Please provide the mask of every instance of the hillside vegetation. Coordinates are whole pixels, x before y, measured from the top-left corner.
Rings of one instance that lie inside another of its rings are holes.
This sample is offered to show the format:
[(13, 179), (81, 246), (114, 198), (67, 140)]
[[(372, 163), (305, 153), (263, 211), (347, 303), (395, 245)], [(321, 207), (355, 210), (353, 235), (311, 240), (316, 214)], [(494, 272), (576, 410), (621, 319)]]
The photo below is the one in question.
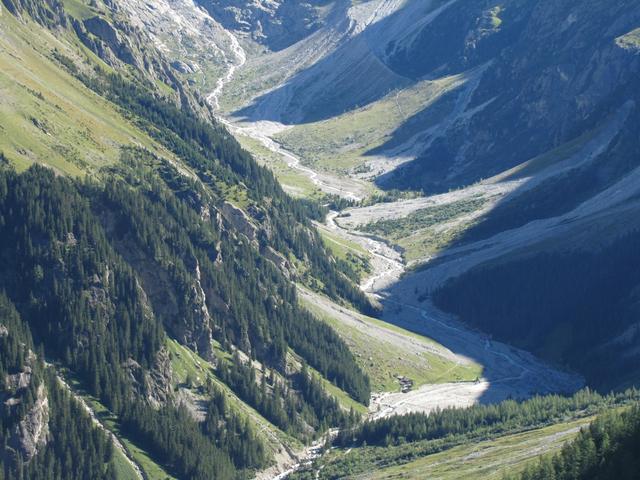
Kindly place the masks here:
[(538, 480), (554, 478), (567, 480), (590, 479), (598, 480), (615, 479), (623, 480), (636, 478), (640, 465), (637, 455), (640, 439), (640, 412), (637, 406), (629, 410), (620, 412), (611, 412), (600, 416), (590, 425), (582, 430), (574, 441), (564, 446), (560, 452), (553, 456), (543, 457), (538, 464), (531, 465), (518, 477), (522, 480)]
[[(245, 477), (278, 461), (283, 452), (319, 436), (329, 428), (351, 424), (359, 418), (340, 407), (327, 385), (365, 406), (370, 399), (369, 380), (340, 336), (299, 305), (293, 280), (308, 282), (336, 300), (374, 314), (370, 303), (351, 280), (358, 276), (346, 260), (335, 261), (310, 221), (325, 212), (317, 204), (288, 198), (270, 171), (258, 165), (221, 126), (215, 123), (197, 95), (172, 76), (162, 55), (144, 44), (145, 34), (130, 26), (115, 10), (76, 2), (35, 2), (10, 3), (2, 13), (2, 89), (3, 121), (0, 134), (0, 289), (8, 306), (0, 321), (13, 352), (22, 341), (27, 348), (2, 361), (2, 369), (15, 383), (3, 383), (3, 395), (14, 395), (16, 408), (3, 411), (3, 471), (21, 478), (130, 478), (138, 475), (197, 479)], [(199, 355), (211, 369), (199, 383), (183, 371), (173, 355)], [(290, 351), (304, 362), (301, 371), (287, 368)], [(95, 426), (86, 413), (79, 401), (98, 416)], [(70, 391), (56, 379), (56, 371), (69, 380)], [(15, 340), (16, 328), (32, 341)], [(266, 438), (265, 429), (280, 439)]]
[(526, 451), (535, 445), (544, 451), (557, 450), (577, 433), (579, 428), (590, 423), (594, 415), (622, 406), (637, 405), (638, 392), (634, 390), (605, 396), (586, 390), (569, 397), (553, 396), (537, 397), (521, 402), (509, 400), (496, 405), (480, 405), (465, 409), (446, 409), (428, 414), (412, 414), (367, 422), (354, 429), (341, 432), (333, 445), (340, 448), (332, 450), (309, 467), (294, 475), (295, 479), (319, 478), (324, 479), (353, 478), (393, 478), (397, 475), (415, 479), (434, 474), (441, 475), (445, 478), (475, 478), (479, 471), (496, 479), (509, 472), (520, 471), (537, 456), (535, 451)]

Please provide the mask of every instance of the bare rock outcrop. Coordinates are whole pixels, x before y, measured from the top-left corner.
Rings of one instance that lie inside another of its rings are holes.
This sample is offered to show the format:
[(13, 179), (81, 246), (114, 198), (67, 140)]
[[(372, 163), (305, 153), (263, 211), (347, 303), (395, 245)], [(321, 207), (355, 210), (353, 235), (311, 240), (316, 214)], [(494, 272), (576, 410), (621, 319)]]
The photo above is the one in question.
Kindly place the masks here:
[(202, 0), (201, 3), (211, 14), (215, 18), (228, 29), (238, 31), (251, 36), (254, 41), (264, 44), (273, 50), (280, 50), (287, 47), (317, 30), (321, 25), (322, 7), (325, 2), (321, 0), (310, 0), (303, 2), (296, 0), (225, 0), (221, 1), (209, 0)]
[(49, 405), (44, 384), (38, 386), (36, 399), (34, 404), (21, 421), (16, 425), (8, 443), (8, 447), (19, 453), (24, 460), (28, 462), (33, 458), (40, 449), (46, 445), (49, 432)]
[(251, 221), (250, 217), (241, 209), (228, 202), (225, 201), (221, 209), (221, 213), (225, 220), (237, 231), (245, 236), (251, 241), (256, 240), (257, 234), (257, 228)]
[(192, 345), (200, 355), (209, 360), (214, 358), (212, 347), (212, 319), (207, 304), (207, 297), (201, 282), (201, 273), (199, 264), (196, 260), (194, 271), (194, 280), (190, 292), (190, 299), (189, 303), (192, 307), (192, 313), (194, 317), (194, 324), (196, 328), (192, 334)]
[(291, 277), (292, 273), (294, 273), (294, 268), (287, 258), (282, 254), (271, 247), (267, 246), (261, 250), (261, 254), (268, 260), (274, 264), (287, 278)]
[[(34, 402), (12, 429), (3, 455), (6, 460), (13, 461), (19, 458), (22, 462), (28, 462), (46, 445), (49, 435), (49, 405), (46, 388), (41, 382), (36, 388), (36, 393)], [(29, 388), (34, 380), (31, 366), (25, 365), (21, 372), (5, 377), (6, 391), (3, 399), (4, 409), (10, 412), (24, 401), (22, 392), (25, 388)]]
[(173, 373), (169, 353), (166, 348), (162, 348), (157, 352), (155, 363), (153, 367), (150, 371), (146, 370), (134, 360), (130, 359), (126, 362), (125, 367), (129, 374), (130, 378), (138, 393), (144, 397), (153, 407), (158, 408), (167, 403), (172, 398), (173, 392)]

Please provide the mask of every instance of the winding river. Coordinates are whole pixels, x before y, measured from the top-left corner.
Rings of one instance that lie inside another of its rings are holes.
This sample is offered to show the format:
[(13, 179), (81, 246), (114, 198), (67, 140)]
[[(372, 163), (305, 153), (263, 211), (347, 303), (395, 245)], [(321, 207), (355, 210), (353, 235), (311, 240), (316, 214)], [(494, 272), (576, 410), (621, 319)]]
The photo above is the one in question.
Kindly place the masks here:
[[(432, 338), (463, 360), (473, 359), (484, 367), (484, 377), (475, 382), (456, 382), (424, 386), (408, 393), (378, 392), (372, 397), (371, 418), (375, 418), (418, 411), (428, 412), (438, 408), (454, 406), (468, 406), (479, 401), (498, 401), (510, 397), (527, 397), (534, 393), (569, 391), (579, 388), (583, 383), (580, 378), (557, 370), (529, 354), (502, 343), (493, 341), (486, 335), (468, 328), (450, 316), (439, 310), (428, 301), (418, 301), (407, 277), (401, 256), (394, 248), (379, 240), (340, 225), (338, 212), (331, 212), (326, 219), (326, 227), (347, 240), (359, 244), (369, 252), (373, 271), (361, 284), (362, 290), (375, 297), (384, 307), (383, 319), (388, 322)], [(237, 123), (218, 115), (217, 119), (235, 134), (248, 136), (282, 158), (288, 167), (306, 175), (320, 190), (356, 201), (361, 200), (360, 193), (336, 186), (345, 184), (324, 173), (320, 173), (304, 165), (300, 158), (273, 140), (272, 135), (282, 130), (282, 125), (273, 122)], [(232, 81), (237, 70), (245, 64), (247, 57), (239, 42), (232, 33), (228, 32), (235, 58), (227, 62), (229, 68), (225, 76), (219, 79), (215, 89), (207, 98), (214, 110), (219, 111), (219, 99), (226, 84)], [(318, 455), (318, 446), (314, 445), (301, 452), (297, 463), (268, 476), (263, 475), (258, 478), (275, 478), (281, 480)]]

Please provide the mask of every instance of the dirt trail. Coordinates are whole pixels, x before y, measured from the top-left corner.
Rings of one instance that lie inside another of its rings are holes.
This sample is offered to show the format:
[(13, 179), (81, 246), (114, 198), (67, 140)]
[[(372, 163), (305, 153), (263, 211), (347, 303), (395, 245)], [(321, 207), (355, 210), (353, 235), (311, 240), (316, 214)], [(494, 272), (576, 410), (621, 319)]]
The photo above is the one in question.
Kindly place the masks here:
[(104, 431), (111, 440), (115, 448), (120, 451), (135, 473), (140, 480), (144, 480), (145, 476), (140, 467), (130, 455), (124, 446), (120, 441), (117, 436), (102, 424), (91, 407), (89, 405), (82, 396), (78, 395), (59, 373), (56, 377), (61, 386), (67, 390), (72, 396), (82, 407), (90, 417), (95, 425), (100, 429)]

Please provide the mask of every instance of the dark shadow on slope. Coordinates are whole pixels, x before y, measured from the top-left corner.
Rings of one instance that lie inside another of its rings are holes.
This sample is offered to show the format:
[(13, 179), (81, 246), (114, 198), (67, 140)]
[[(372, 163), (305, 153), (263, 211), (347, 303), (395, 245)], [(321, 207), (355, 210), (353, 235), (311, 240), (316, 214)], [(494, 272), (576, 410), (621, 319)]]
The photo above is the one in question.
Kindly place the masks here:
[[(406, 163), (378, 179), (378, 187), (385, 189), (418, 190), (435, 193), (470, 184), (495, 175), (552, 149), (594, 126), (602, 118), (608, 105), (618, 106), (621, 100), (632, 98), (639, 85), (638, 72), (640, 63), (637, 55), (619, 45), (619, 38), (637, 26), (640, 13), (629, 14), (627, 1), (613, 7), (603, 4), (575, 5), (544, 1), (530, 4), (519, 17), (505, 18), (503, 24), (514, 22), (518, 28), (502, 35), (503, 48), (499, 51), (499, 41), (486, 51), (495, 56), (480, 56), (485, 62), (492, 59), (461, 118), (450, 125), (422, 150), (415, 161)], [(550, 28), (555, 23), (560, 26), (577, 11), (587, 20), (578, 27), (568, 23), (562, 28)], [(394, 149), (403, 133), (402, 129), (388, 142), (372, 154)]]
[[(534, 164), (541, 164), (555, 156), (548, 152), (565, 149), (591, 135), (595, 135), (605, 119), (618, 115), (621, 108), (631, 108), (640, 101), (636, 92), (639, 84), (632, 78), (615, 91), (585, 119), (577, 119), (566, 131), (542, 125), (533, 125), (531, 129), (521, 128), (518, 123), (509, 121), (518, 111), (499, 99), (472, 117), (467, 124), (452, 124), (448, 130), (438, 133), (438, 137), (428, 144), (428, 148), (415, 160), (402, 165), (375, 180), (377, 186), (383, 189), (397, 189), (422, 190), (431, 194), (439, 193), (469, 185), (481, 180), (492, 177), (521, 164), (524, 159), (533, 159)], [(368, 153), (382, 155), (397, 147), (392, 140), (375, 151)], [(576, 183), (599, 182), (603, 179), (589, 179), (582, 175)], [(585, 189), (584, 185), (566, 184), (569, 191)], [(468, 109), (474, 110), (485, 99), (474, 100)], [(521, 175), (527, 174), (534, 168), (528, 168)], [(503, 132), (498, 136), (491, 132)], [(418, 115), (428, 114), (431, 109)], [(557, 199), (561, 204), (565, 199)], [(616, 165), (617, 169), (625, 167)], [(502, 110), (503, 104), (507, 110)]]
[[(639, 372), (640, 330), (637, 325), (640, 309), (637, 292), (640, 287), (640, 230), (636, 220), (634, 230), (605, 247), (594, 251), (572, 250), (543, 250), (528, 253), (473, 269), (435, 292), (434, 300), (442, 308), (457, 315), (467, 323), (492, 334), (498, 339), (532, 352), (540, 357), (557, 365), (564, 365), (583, 374), (591, 387), (608, 390), (624, 382), (629, 372)], [(636, 200), (634, 216), (638, 214), (640, 206)]]
[[(375, 101), (388, 94), (390, 90), (410, 85), (413, 81), (395, 73), (378, 58), (370, 47), (369, 38), (373, 36), (383, 36), (385, 27), (393, 18), (386, 18), (375, 25), (349, 39), (334, 51), (310, 67), (297, 73), (283, 85), (257, 98), (248, 106), (233, 113), (235, 117), (253, 121), (266, 120), (281, 121), (285, 123), (305, 123), (327, 119)], [(342, 23), (339, 27), (345, 36), (351, 27), (346, 20), (346, 7), (338, 16), (342, 18)]]
[[(570, 230), (571, 237), (549, 237), (500, 252), (486, 261), (481, 261), (434, 292), (416, 287), (416, 293), (421, 300), (431, 296), (439, 308), (456, 315), (468, 326), (490, 334), (493, 338), (526, 350), (555, 365), (559, 365), (584, 374), (589, 385), (604, 390), (626, 385), (640, 375), (640, 231), (640, 194), (636, 193), (624, 202), (610, 205), (607, 215), (594, 216)], [(640, 109), (634, 108), (604, 152), (588, 163), (538, 183), (535, 176), (509, 195), (434, 259), (424, 271), (460, 261), (480, 248), (491, 248), (493, 235), (510, 236), (509, 230), (568, 213), (584, 202), (611, 187), (640, 166), (640, 146), (636, 138), (640, 127)], [(482, 349), (445, 334), (447, 347), (482, 362)], [(484, 393), (481, 402), (494, 402), (502, 393), (499, 377), (494, 379), (489, 371), (488, 380), (497, 384)], [(390, 288), (389, 293), (414, 288), (409, 276)], [(579, 219), (567, 218), (569, 225)], [(487, 240), (476, 248), (475, 242)]]
[[(309, 68), (296, 74), (284, 85), (259, 97), (249, 106), (233, 113), (237, 117), (252, 120), (278, 120), (287, 123), (303, 123), (324, 120), (372, 103), (398, 88), (404, 88), (425, 77), (438, 78), (471, 69), (490, 60), (517, 35), (519, 26), (530, 9), (511, 10), (505, 14), (509, 19), (507, 28), (491, 27), (485, 24), (493, 20), (485, 16), (485, 0), (466, 2), (465, 8), (456, 8), (457, 2), (443, 0), (432, 7), (429, 3), (405, 5), (402, 9), (370, 26), (344, 43), (333, 52)], [(344, 20), (347, 12), (342, 12), (345, 33), (354, 26)], [(470, 46), (469, 31), (479, 34), (474, 44)], [(421, 19), (426, 22), (415, 31), (410, 30)]]
[[(500, 232), (517, 228), (536, 220), (563, 215), (614, 184), (636, 167), (640, 159), (640, 152), (637, 136), (640, 126), (640, 111), (636, 108), (630, 112), (631, 104), (628, 102), (615, 113), (609, 116), (607, 122), (614, 124), (621, 120), (620, 131), (612, 138), (608, 138), (607, 132), (595, 133), (592, 142), (609, 142), (604, 152), (591, 161), (545, 179), (532, 185), (538, 177), (534, 174), (531, 181), (509, 195), (478, 222), (474, 224), (451, 245), (455, 247), (488, 238)], [(578, 161), (589, 154), (590, 148), (588, 141), (585, 147), (569, 157)], [(526, 171), (507, 178), (513, 181), (519, 177), (525, 178)], [(538, 175), (544, 175), (546, 170), (542, 170)]]
[[(456, 108), (465, 95), (465, 86), (460, 86), (455, 89), (446, 93), (435, 102), (408, 119), (395, 131), (390, 139), (382, 145), (366, 152), (365, 156), (373, 157), (378, 156), (393, 158), (405, 156), (410, 157), (415, 155), (417, 149), (428, 152), (429, 158), (416, 160), (400, 166), (376, 177), (375, 182), (376, 186), (383, 190), (425, 190), (430, 194), (441, 193), (452, 188), (458, 188), (465, 185), (463, 181), (443, 182), (450, 168), (455, 154), (447, 146), (446, 140), (447, 130), (443, 125), (456, 115)], [(420, 162), (420, 173), (414, 172), (413, 164)], [(428, 181), (418, 180), (423, 178), (436, 179)], [(408, 174), (412, 178), (403, 178)]]

